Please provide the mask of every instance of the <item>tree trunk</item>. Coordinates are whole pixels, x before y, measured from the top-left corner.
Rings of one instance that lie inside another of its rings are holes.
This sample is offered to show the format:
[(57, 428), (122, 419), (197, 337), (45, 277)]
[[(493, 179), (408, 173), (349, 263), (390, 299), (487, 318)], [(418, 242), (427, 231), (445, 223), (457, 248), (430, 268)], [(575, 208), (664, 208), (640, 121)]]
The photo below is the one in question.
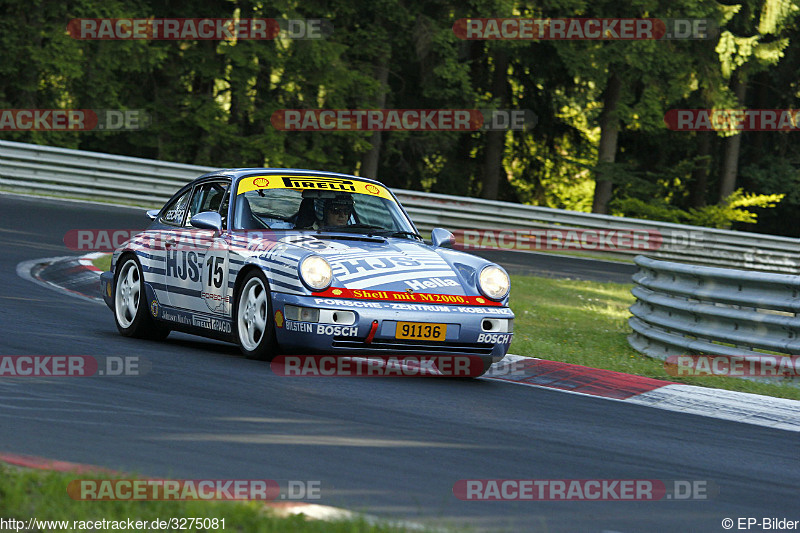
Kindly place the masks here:
[[(736, 185), (738, 170), (738, 163), (740, 151), (742, 134), (739, 133), (724, 140), (724, 152), (720, 177), (719, 202), (722, 203), (736, 189)], [(744, 105), (746, 90), (746, 83), (741, 80), (738, 74), (733, 81), (733, 88), (737, 98), (740, 107)]]
[[(447, 158), (444, 169), (437, 178), (431, 192), (461, 196), (470, 196), (475, 194), (478, 186), (474, 159), (471, 155), (477, 143), (472, 135), (460, 134), (453, 156)], [(485, 64), (482, 58), (484, 51), (482, 41), (468, 40), (459, 43), (466, 64), (470, 65), (470, 83), (476, 87), (480, 82)], [(470, 175), (476, 179), (469, 179)]]
[[(197, 43), (198, 58), (198, 67), (195, 71), (192, 83), (192, 96), (196, 98), (195, 102), (202, 106), (211, 104), (204, 104), (200, 102), (213, 102), (214, 94), (214, 87), (216, 82), (215, 73), (219, 71), (217, 61), (216, 44), (212, 41), (204, 40)], [(194, 156), (191, 162), (196, 165), (210, 165), (216, 158), (212, 156), (211, 150), (213, 143), (209, 142), (210, 135), (208, 131), (202, 128), (199, 123), (195, 122), (198, 135), (194, 148)]]
[[(603, 97), (603, 110), (599, 119), (601, 134), (598, 150), (598, 163), (614, 163), (617, 149), (619, 129), (618, 105), (621, 93), (621, 80), (612, 70)], [(608, 204), (611, 198), (613, 185), (610, 179), (603, 179), (600, 175), (600, 179), (596, 180), (592, 209), (592, 213), (608, 214)]]
[(692, 207), (698, 208), (706, 206), (706, 194), (708, 186), (708, 179), (710, 164), (711, 143), (713, 132), (698, 132), (697, 135), (698, 148), (697, 153), (698, 158), (692, 173), (692, 186), (690, 202)]
[[(371, 148), (364, 155), (361, 162), (360, 175), (369, 178), (376, 178), (380, 159), (380, 153), (382, 141), (382, 131), (376, 131), (372, 133), (370, 140)], [(387, 50), (382, 54), (376, 67), (376, 77), (380, 85), (379, 92), (375, 101), (377, 108), (382, 109), (386, 106), (386, 98), (388, 90), (388, 81), (390, 52)]]
[[(502, 169), (506, 131), (502, 130), (490, 130), (487, 134), (485, 163), (482, 180), (481, 197), (487, 199), (496, 200), (498, 195), (500, 177)], [(508, 104), (508, 83), (507, 79), (508, 63), (508, 56), (502, 51), (498, 50), (493, 54), (494, 62), (494, 68), (492, 86), (492, 95), (495, 101), (499, 102), (500, 108), (506, 108)]]

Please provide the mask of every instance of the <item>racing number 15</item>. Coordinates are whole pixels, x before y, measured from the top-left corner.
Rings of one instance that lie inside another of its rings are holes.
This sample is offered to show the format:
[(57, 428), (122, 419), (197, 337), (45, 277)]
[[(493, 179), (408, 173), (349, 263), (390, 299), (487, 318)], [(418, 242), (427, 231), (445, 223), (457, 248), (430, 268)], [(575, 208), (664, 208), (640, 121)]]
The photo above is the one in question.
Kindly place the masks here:
[(223, 276), (223, 271), (222, 264), (225, 258), (218, 256), (210, 256), (206, 261), (208, 268), (208, 285), (211, 286), (213, 282), (213, 287), (219, 288), (222, 286)]

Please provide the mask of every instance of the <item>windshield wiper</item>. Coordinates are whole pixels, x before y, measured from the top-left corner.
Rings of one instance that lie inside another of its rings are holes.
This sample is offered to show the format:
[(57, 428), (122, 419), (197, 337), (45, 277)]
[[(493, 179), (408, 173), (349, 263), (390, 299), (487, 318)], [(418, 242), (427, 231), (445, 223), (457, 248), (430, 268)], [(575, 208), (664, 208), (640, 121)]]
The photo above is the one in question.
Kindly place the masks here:
[[(363, 232), (370, 236), (394, 237), (409, 236), (419, 240), (423, 240), (422, 236), (414, 232), (406, 231), (397, 231), (385, 228), (381, 226), (360, 223), (358, 224), (336, 226), (324, 226), (318, 229), (318, 233), (325, 231), (334, 231), (347, 232), (352, 231)], [(364, 230), (372, 230), (370, 231), (362, 231)]]
[(369, 235), (376, 235), (382, 233), (391, 232), (384, 236), (394, 237), (409, 236), (416, 238), (414, 239), (423, 240), (422, 236), (414, 232), (404, 231), (383, 230), (383, 232), (373, 232)]
[(318, 233), (324, 231), (338, 231), (347, 232), (351, 230), (355, 230), (361, 232), (364, 230), (385, 230), (385, 228), (378, 226), (366, 224), (353, 224), (349, 225), (345, 225), (323, 226), (318, 229)]

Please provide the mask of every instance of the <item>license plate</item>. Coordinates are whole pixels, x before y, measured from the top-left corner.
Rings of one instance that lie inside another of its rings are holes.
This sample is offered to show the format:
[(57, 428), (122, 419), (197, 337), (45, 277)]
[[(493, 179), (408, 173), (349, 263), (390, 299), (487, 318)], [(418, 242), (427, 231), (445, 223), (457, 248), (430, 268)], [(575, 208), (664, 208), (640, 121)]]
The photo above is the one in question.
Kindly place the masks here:
[(398, 322), (396, 328), (396, 339), (407, 339), (426, 340), (441, 341), (445, 340), (447, 324), (432, 323)]

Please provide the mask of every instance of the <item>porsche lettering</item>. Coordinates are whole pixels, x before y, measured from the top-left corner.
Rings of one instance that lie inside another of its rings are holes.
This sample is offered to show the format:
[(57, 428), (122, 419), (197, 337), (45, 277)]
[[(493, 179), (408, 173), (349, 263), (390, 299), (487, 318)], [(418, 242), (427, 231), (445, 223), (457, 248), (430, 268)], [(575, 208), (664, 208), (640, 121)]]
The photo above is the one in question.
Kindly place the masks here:
[(336, 305), (352, 307), (373, 308), (382, 308), (381, 304), (376, 302), (365, 302), (348, 300), (344, 300), (321, 298), (315, 298), (315, 303), (319, 304), (332, 305)]

